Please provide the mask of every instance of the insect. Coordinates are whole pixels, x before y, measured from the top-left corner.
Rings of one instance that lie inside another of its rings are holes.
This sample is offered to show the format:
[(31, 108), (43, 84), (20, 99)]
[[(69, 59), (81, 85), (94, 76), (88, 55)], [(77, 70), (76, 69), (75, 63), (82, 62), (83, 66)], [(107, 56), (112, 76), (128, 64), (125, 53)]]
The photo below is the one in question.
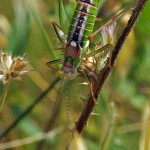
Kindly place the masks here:
[[(78, 69), (81, 63), (83, 57), (87, 58), (98, 53), (103, 49), (107, 49), (111, 47), (111, 42), (105, 42), (106, 45), (102, 45), (105, 47), (97, 50), (97, 51), (87, 55), (87, 51), (92, 40), (94, 36), (98, 34), (99, 32), (100, 31), (108, 25), (112, 23), (124, 12), (129, 8), (127, 8), (122, 11), (93, 33), (92, 34), (95, 23), (95, 21), (99, 20), (99, 18), (96, 18), (98, 7), (99, 0), (76, 0), (77, 4), (71, 21), (67, 37), (59, 26), (54, 22), (52, 22), (53, 25), (57, 35), (62, 43), (66, 45), (65, 48), (64, 56), (61, 70), (64, 76), (71, 79), (75, 78)], [(61, 59), (56, 59), (58, 60), (51, 61), (47, 63), (48, 67), (55, 63), (61, 63)], [(113, 38), (111, 37), (106, 37), (109, 38)], [(112, 36), (114, 35), (110, 35), (108, 36)], [(105, 40), (109, 40), (111, 39), (107, 39)], [(114, 30), (113, 27), (112, 30)], [(109, 31), (112, 32), (114, 31)], [(107, 33), (110, 34), (112, 33)]]
[(90, 42), (89, 39), (88, 39), (92, 32), (94, 27), (94, 25), (96, 18), (98, 6), (98, 0), (79, 0), (77, 3), (77, 5), (71, 22), (68, 34), (66, 48), (64, 56), (64, 60), (62, 68), (62, 72), (69, 77), (77, 73), (77, 69), (79, 67), (83, 53), (87, 50), (88, 47)]
[[(87, 59), (99, 53), (103, 50), (108, 50), (108, 54), (104, 61), (105, 63), (109, 60), (111, 48), (112, 48), (112, 40), (114, 40), (115, 30), (116, 25), (114, 23), (117, 18), (128, 9), (132, 6), (131, 5), (126, 8), (119, 13), (102, 26), (97, 30), (93, 32), (95, 21), (101, 20), (97, 18), (96, 18), (98, 10), (98, 8), (99, 0), (76, 0), (77, 2), (76, 8), (75, 8), (69, 28), (68, 35), (66, 36), (59, 26), (54, 22), (52, 22), (54, 28), (59, 39), (65, 46), (64, 51), (63, 62), (61, 62), (61, 59), (54, 60), (47, 63), (48, 67), (55, 63), (62, 63), (62, 66), (61, 71), (64, 77), (67, 79), (66, 84), (66, 93), (68, 93), (68, 80), (71, 79), (75, 78), (79, 69), (79, 68), (83, 68), (83, 73), (87, 78), (90, 81), (86, 70), (89, 67), (87, 63), (83, 63), (85, 57), (85, 59)], [(89, 51), (89, 45), (91, 42), (94, 36), (98, 34), (102, 29), (103, 31), (103, 42), (100, 47), (93, 51)], [(91, 81), (90, 83), (91, 87), (90, 85), (91, 92), (92, 94), (92, 86)], [(95, 98), (93, 97), (94, 102), (96, 102)], [(66, 101), (68, 98), (68, 96), (66, 96)], [(84, 64), (84, 68), (83, 66), (82, 64)], [(94, 63), (94, 61), (91, 62)]]

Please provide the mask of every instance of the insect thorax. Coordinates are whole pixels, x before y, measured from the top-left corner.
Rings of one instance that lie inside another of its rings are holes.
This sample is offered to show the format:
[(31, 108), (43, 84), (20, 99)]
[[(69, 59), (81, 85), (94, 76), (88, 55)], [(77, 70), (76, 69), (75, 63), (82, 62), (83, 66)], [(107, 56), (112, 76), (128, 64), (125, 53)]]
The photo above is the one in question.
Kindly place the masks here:
[(80, 47), (78, 43), (74, 41), (70, 41), (66, 46), (66, 49), (64, 57), (64, 61), (63, 65), (62, 70), (65, 75), (69, 76), (77, 71), (76, 70), (76, 69), (80, 63), (79, 54), (80, 56)]

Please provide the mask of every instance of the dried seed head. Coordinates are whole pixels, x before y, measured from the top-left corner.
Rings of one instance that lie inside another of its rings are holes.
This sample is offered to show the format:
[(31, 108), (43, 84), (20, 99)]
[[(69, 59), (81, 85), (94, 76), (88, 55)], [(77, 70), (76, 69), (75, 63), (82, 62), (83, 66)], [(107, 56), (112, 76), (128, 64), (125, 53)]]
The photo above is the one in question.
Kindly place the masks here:
[(10, 54), (9, 56), (6, 52), (5, 54), (1, 49), (0, 54), (0, 80), (4, 83), (2, 84), (6, 84), (10, 79), (21, 79), (20, 76), (20, 75), (25, 73), (30, 72), (30, 71), (25, 68), (28, 62), (22, 57), (19, 56), (17, 57), (12, 58)]
[(115, 34), (116, 26), (116, 22), (111, 23), (113, 24), (109, 24), (109, 25), (104, 27), (101, 32), (101, 41), (103, 46), (107, 45), (108, 44), (112, 44), (113, 46), (115, 39)]
[(96, 68), (96, 61), (94, 57), (90, 57), (86, 58), (83, 58), (82, 60), (83, 64), (88, 71), (90, 71), (94, 72)]
[(105, 46), (111, 46), (109, 47), (108, 47), (100, 53), (99, 58), (97, 61), (97, 69), (98, 71), (102, 70), (105, 66), (110, 56), (110, 52), (112, 47), (113, 47), (115, 40), (116, 23), (116, 22), (114, 22), (104, 27), (101, 32), (101, 43), (102, 47)]

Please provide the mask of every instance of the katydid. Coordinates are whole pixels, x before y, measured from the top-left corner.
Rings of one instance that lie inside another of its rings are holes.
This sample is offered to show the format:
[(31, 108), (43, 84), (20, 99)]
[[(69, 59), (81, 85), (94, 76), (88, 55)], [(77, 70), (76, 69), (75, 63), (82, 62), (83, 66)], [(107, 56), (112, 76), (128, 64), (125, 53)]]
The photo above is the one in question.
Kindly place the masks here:
[[(83, 72), (83, 73), (87, 78), (90, 82), (90, 87), (93, 100), (96, 104), (96, 102), (95, 98), (92, 92), (93, 87), (89, 77), (88, 76), (88, 72), (86, 70), (87, 66), (84, 61), (84, 58), (87, 59), (94, 56), (99, 53), (103, 50), (108, 50), (108, 54), (106, 58), (101, 60), (102, 65), (107, 64), (102, 62), (107, 62), (111, 56), (111, 51), (113, 46), (113, 42), (115, 33), (115, 29), (116, 25), (115, 20), (122, 14), (130, 8), (134, 3), (134, 2), (127, 7), (112, 18), (93, 33), (92, 33), (94, 28), (95, 22), (96, 21), (101, 19), (96, 18), (98, 10), (98, 6), (99, 0), (76, 0), (77, 4), (69, 27), (68, 35), (66, 36), (59, 26), (56, 23), (52, 22), (53, 26), (60, 41), (62, 43), (65, 45), (64, 57), (62, 61), (59, 59), (52, 61), (48, 62), (47, 65), (50, 66), (55, 63), (62, 63), (62, 66), (61, 71), (63, 75), (63, 80), (65, 76), (67, 78), (66, 85), (67, 86), (66, 91), (66, 102), (68, 99), (68, 80), (71, 79), (75, 78), (78, 70), (82, 63), (84, 67)], [(89, 45), (91, 42), (94, 36), (98, 34), (101, 30), (103, 33), (102, 37), (103, 43), (102, 43), (100, 48), (96, 49), (95, 51), (89, 52)], [(68, 116), (68, 104), (66, 104), (67, 106), (67, 118)], [(110, 62), (108, 64), (111, 66)]]
[[(106, 37), (109, 38), (105, 43), (107, 45), (101, 44), (104, 46), (95, 51), (87, 54), (87, 51), (89, 47), (89, 45), (94, 36), (96, 35), (107, 26), (110, 24), (113, 24), (118, 17), (127, 10), (134, 4), (134, 2), (116, 15), (97, 30), (93, 33), (92, 34), (94, 26), (96, 20), (98, 20), (96, 17), (98, 9), (98, 6), (99, 0), (76, 0), (77, 4), (72, 18), (67, 37), (61, 29), (56, 23), (52, 22), (54, 28), (58, 37), (61, 42), (61, 43), (66, 44), (65, 48), (64, 57), (62, 63), (62, 67), (61, 71), (65, 77), (69, 78), (67, 79), (72, 79), (76, 77), (77, 71), (82, 61), (82, 58), (86, 58), (96, 54), (100, 52), (104, 49), (112, 49), (112, 44), (110, 40), (110, 39), (114, 37)], [(48, 62), (47, 65), (50, 66), (55, 62), (57, 63), (62, 61), (59, 59), (57, 60)], [(113, 30), (114, 32), (115, 25), (110, 30), (105, 32), (112, 32), (111, 30)], [(107, 36), (114, 36), (109, 33), (105, 33), (110, 35)]]

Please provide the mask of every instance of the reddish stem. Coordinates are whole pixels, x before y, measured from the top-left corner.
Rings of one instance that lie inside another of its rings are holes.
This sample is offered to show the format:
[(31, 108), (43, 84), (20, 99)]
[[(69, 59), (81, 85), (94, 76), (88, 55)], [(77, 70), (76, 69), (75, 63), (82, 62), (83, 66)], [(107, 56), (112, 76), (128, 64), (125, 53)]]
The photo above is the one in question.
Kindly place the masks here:
[[(146, 3), (149, 0), (139, 0), (139, 1), (136, 6), (132, 13), (132, 14), (126, 26), (122, 32), (115, 45), (113, 50), (112, 55), (111, 62), (112, 66), (114, 65), (118, 55), (120, 51), (122, 46), (130, 32), (137, 20)], [(92, 95), (90, 95), (87, 101), (87, 103), (82, 112), (81, 115), (76, 123), (75, 127), (75, 131), (76, 130), (80, 133), (82, 132), (91, 114), (92, 113), (95, 106), (95, 103), (93, 101)], [(98, 80), (97, 83), (93, 83), (93, 85), (95, 88), (93, 92), (96, 99), (99, 95), (103, 85), (109, 74), (112, 68), (108, 67), (110, 66), (108, 65), (107, 64), (103, 71), (100, 72), (98, 76)]]

